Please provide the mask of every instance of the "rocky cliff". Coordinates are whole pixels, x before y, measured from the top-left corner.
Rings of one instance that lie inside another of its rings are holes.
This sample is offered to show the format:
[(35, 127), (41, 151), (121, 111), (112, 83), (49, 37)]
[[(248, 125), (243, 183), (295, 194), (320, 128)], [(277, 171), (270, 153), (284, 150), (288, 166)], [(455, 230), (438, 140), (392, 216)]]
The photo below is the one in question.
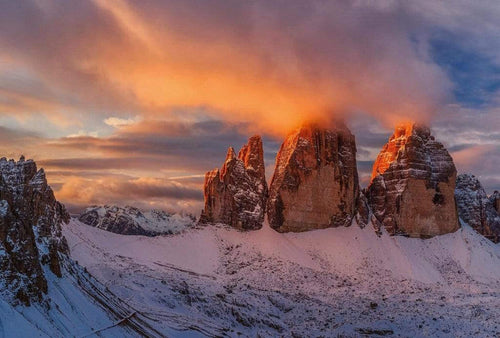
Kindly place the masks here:
[(266, 202), (268, 193), (267, 182), (266, 184), (262, 139), (258, 136), (252, 136), (236, 157), (234, 149), (230, 147), (227, 153), (226, 159), (221, 169), (216, 169), (207, 173), (205, 177), (204, 192), (205, 206), (200, 219), (200, 223), (224, 223), (242, 230), (251, 230), (260, 229), (264, 220)]
[(466, 222), (479, 233), (496, 243), (500, 242), (500, 215), (495, 207), (496, 199), (495, 193), (489, 199), (479, 180), (474, 175), (466, 174), (462, 174), (457, 177), (457, 181), (455, 193), (458, 208), (458, 212), (461, 219)]
[(456, 170), (452, 159), (448, 152), (431, 134), (429, 128), (412, 123), (397, 126), (393, 134), (378, 156), (373, 168), (372, 179), (368, 189), (368, 199), (375, 216), (391, 234), (400, 234), (425, 238), (456, 231), (459, 227), (457, 212), (454, 194), (456, 175)]
[(267, 211), (269, 222), (272, 228), (280, 232), (297, 232), (330, 227), (350, 225), (355, 212), (359, 188), (356, 161), (356, 148), (354, 136), (343, 123), (339, 123), (330, 130), (313, 124), (306, 125), (291, 134), (286, 138), (279, 151), (276, 161), (275, 171), (271, 182)]
[(494, 191), (494, 192), (489, 198), (495, 209), (499, 214), (500, 212), (500, 192), (498, 191)]
[(20, 161), (8, 160), (4, 158), (0, 159), (0, 283), (7, 297), (17, 299), (28, 305), (31, 301), (41, 300), (43, 294), (47, 292), (47, 282), (41, 265), (46, 264), (55, 275), (61, 277), (60, 254), (65, 254), (69, 252), (66, 240), (61, 233), (61, 224), (69, 222), (69, 216), (63, 205), (56, 201), (52, 190), (48, 185), (43, 169), (37, 170), (36, 164), (31, 160), (26, 161), (22, 156)]
[(162, 234), (171, 234), (178, 233), (185, 229), (194, 225), (195, 221), (195, 217), (191, 215), (171, 214), (161, 210), (141, 210), (137, 208), (129, 206), (122, 207), (106, 205), (104, 206), (93, 206), (88, 208), (78, 216), (78, 220), (83, 223), (97, 228), (115, 233), (126, 235), (135, 235), (154, 236)]

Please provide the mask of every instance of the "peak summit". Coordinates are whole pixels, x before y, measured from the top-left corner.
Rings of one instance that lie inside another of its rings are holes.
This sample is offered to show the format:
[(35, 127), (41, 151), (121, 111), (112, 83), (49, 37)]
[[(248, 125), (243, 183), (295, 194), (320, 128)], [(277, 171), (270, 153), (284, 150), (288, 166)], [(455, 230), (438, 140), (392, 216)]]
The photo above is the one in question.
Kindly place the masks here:
[(17, 162), (4, 158), (0, 160), (0, 285), (16, 299), (26, 304), (42, 299), (43, 294), (47, 292), (47, 279), (41, 266), (46, 263), (56, 276), (61, 277), (61, 254), (67, 254), (69, 250), (66, 241), (61, 232), (61, 224), (69, 222), (69, 215), (62, 204), (56, 201), (52, 189), (48, 186), (43, 169), (38, 170), (34, 161), (21, 159)]
[(452, 158), (442, 144), (435, 140), (428, 127), (413, 123), (408, 123), (396, 127), (394, 132), (379, 154), (373, 168), (372, 177), (369, 188), (369, 195), (370, 203), (376, 217), (387, 229), (392, 234), (401, 233), (416, 237), (429, 237), (455, 231), (459, 227), (454, 195), (456, 171)]
[(262, 140), (259, 136), (252, 136), (247, 144), (243, 146), (237, 157), (233, 148), (229, 147), (225, 162), (220, 170), (216, 169), (206, 173), (204, 188), (205, 206), (200, 219), (201, 223), (224, 223), (243, 230), (261, 229), (264, 220), (265, 206), (267, 195), (267, 184), (265, 178), (265, 171)]
[(402, 123), (396, 126), (394, 132), (379, 154), (374, 164), (372, 172), (371, 181), (378, 175), (383, 174), (395, 160), (400, 152), (404, 152), (406, 144), (417, 138), (423, 143), (427, 143), (429, 141), (434, 141), (434, 137), (431, 134), (429, 127), (412, 122), (405, 122), (407, 123)]
[(359, 190), (355, 155), (356, 149), (354, 137), (343, 123), (336, 128), (329, 129), (320, 127), (316, 124), (307, 124), (288, 135), (281, 147), (277, 157), (275, 170), (271, 184), (268, 205), (268, 215), (270, 226), (280, 232), (297, 231), (303, 231), (334, 226), (349, 225), (355, 210), (355, 203)]

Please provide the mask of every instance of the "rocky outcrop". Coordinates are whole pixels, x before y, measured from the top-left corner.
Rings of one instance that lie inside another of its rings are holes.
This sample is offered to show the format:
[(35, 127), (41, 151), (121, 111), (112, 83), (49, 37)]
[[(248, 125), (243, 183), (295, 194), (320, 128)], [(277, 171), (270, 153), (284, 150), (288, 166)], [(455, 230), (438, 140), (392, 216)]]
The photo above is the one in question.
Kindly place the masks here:
[(61, 232), (61, 224), (69, 222), (69, 215), (62, 204), (56, 201), (52, 190), (48, 185), (43, 169), (37, 170), (36, 164), (31, 160), (26, 161), (23, 156), (19, 161), (0, 159), (0, 283), (6, 283), (1, 287), (14, 298), (28, 305), (34, 300), (41, 300), (43, 293), (47, 293), (47, 282), (41, 265), (45, 263), (56, 276), (61, 277), (61, 255), (69, 252), (67, 243)]
[(368, 199), (374, 214), (390, 234), (399, 234), (417, 237), (426, 238), (456, 231), (459, 227), (456, 205), (454, 195), (456, 171), (453, 161), (447, 150), (431, 134), (429, 128), (412, 123), (397, 126), (395, 131), (378, 156), (373, 168), (372, 179), (368, 189)]
[(496, 209), (495, 204), (497, 200), (494, 193), (489, 199), (479, 180), (474, 175), (466, 174), (462, 174), (457, 177), (455, 194), (460, 218), (482, 235), (496, 243), (500, 242), (500, 215)]
[(146, 211), (134, 207), (128, 206), (123, 207), (106, 205), (104, 206), (93, 206), (88, 208), (79, 215), (78, 220), (83, 223), (97, 228), (119, 234), (128, 235), (132, 235), (155, 236), (163, 234), (171, 234), (178, 233), (189, 227), (193, 226), (195, 222), (195, 218), (191, 215), (171, 214), (164, 211), (155, 209)]
[(499, 212), (500, 214), (500, 192), (498, 191), (494, 191), (494, 192), (489, 198), (494, 207), (498, 214)]
[(356, 221), (358, 225), (362, 228), (369, 224), (371, 213), (371, 209), (370, 209), (368, 200), (366, 196), (366, 189), (363, 189), (359, 194), (359, 196), (357, 200), (356, 207), (357, 212), (355, 216)]
[(265, 171), (262, 140), (259, 136), (252, 136), (236, 157), (235, 150), (231, 146), (228, 150), (225, 162), (220, 170), (216, 169), (207, 173), (205, 177), (204, 192), (205, 206), (200, 219), (200, 223), (223, 223), (242, 230), (253, 230), (261, 228), (264, 220), (266, 202), (268, 193), (267, 184), (265, 178)]
[(331, 129), (326, 129), (313, 124), (304, 126), (289, 135), (281, 146), (277, 157), (275, 170), (271, 184), (267, 209), (268, 218), (270, 226), (280, 232), (297, 232), (323, 228), (350, 225), (355, 212), (359, 189), (358, 177), (356, 163), (356, 148), (354, 136), (342, 122)]

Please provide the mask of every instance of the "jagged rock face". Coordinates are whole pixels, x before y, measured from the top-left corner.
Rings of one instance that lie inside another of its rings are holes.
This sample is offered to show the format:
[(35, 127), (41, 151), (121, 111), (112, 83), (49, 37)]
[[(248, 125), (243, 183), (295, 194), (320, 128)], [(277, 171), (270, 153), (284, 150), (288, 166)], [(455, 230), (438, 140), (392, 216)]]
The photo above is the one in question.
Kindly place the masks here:
[(356, 206), (357, 212), (355, 217), (356, 219), (357, 224), (362, 228), (369, 224), (371, 213), (368, 200), (365, 194), (366, 194), (366, 189), (362, 189), (364, 190), (359, 193), (359, 195)]
[(460, 218), (482, 235), (496, 243), (500, 242), (500, 215), (495, 208), (495, 198), (494, 194), (489, 198), (478, 179), (474, 175), (466, 174), (462, 174), (457, 177), (455, 194)]
[(162, 234), (171, 234), (180, 232), (185, 229), (194, 225), (196, 219), (191, 215), (170, 214), (162, 210), (154, 210), (144, 211), (134, 207), (128, 206), (123, 207), (106, 205), (104, 206), (93, 206), (88, 208), (80, 214), (78, 220), (83, 223), (97, 228), (115, 233), (126, 235), (133, 235), (154, 236)]
[(306, 125), (289, 135), (281, 146), (277, 157), (275, 170), (271, 184), (267, 209), (268, 218), (270, 226), (280, 232), (297, 232), (323, 228), (350, 225), (355, 212), (359, 188), (356, 160), (356, 148), (354, 136), (345, 125), (339, 123), (335, 128), (325, 129), (315, 125)]
[(61, 276), (60, 253), (65, 254), (69, 252), (67, 243), (61, 232), (61, 223), (69, 221), (69, 215), (62, 204), (56, 201), (52, 189), (48, 186), (43, 168), (37, 171), (36, 165), (32, 160), (25, 161), (23, 157), (19, 162), (2, 158), (0, 162), (0, 280), (6, 283), (5, 288), (16, 298), (28, 305), (33, 300), (40, 300), (43, 293), (47, 293), (47, 284), (41, 264), (47, 264), (55, 275)]
[(447, 150), (431, 136), (429, 128), (413, 124), (407, 124), (398, 126), (386, 145), (382, 149), (374, 165), (371, 184), (368, 189), (368, 199), (374, 214), (390, 234), (400, 234), (416, 237), (426, 238), (456, 231), (459, 227), (456, 205), (454, 195), (456, 171), (453, 161)]
[(498, 214), (499, 212), (500, 214), (500, 192), (498, 191), (494, 191), (494, 193), (489, 198), (494, 207)]
[(204, 188), (205, 206), (200, 219), (200, 223), (224, 223), (242, 230), (251, 230), (260, 229), (264, 220), (266, 202), (268, 193), (268, 188), (266, 183), (262, 141), (260, 136), (253, 136), (240, 151), (237, 158), (233, 148), (229, 148), (225, 162), (221, 169), (216, 169), (206, 173)]

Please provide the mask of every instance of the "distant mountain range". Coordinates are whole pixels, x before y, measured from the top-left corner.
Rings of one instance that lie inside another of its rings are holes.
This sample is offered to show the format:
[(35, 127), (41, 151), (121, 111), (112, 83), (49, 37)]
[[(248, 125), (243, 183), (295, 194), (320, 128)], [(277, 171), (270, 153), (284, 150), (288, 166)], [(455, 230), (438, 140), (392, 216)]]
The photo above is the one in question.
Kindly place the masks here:
[(178, 233), (192, 226), (196, 223), (196, 217), (191, 215), (171, 214), (161, 210), (154, 210), (142, 211), (137, 208), (129, 206), (122, 207), (105, 205), (106, 206), (93, 206), (88, 208), (78, 216), (79, 221), (85, 224), (115, 233), (127, 235), (138, 235), (153, 236), (165, 234), (173, 234)]

